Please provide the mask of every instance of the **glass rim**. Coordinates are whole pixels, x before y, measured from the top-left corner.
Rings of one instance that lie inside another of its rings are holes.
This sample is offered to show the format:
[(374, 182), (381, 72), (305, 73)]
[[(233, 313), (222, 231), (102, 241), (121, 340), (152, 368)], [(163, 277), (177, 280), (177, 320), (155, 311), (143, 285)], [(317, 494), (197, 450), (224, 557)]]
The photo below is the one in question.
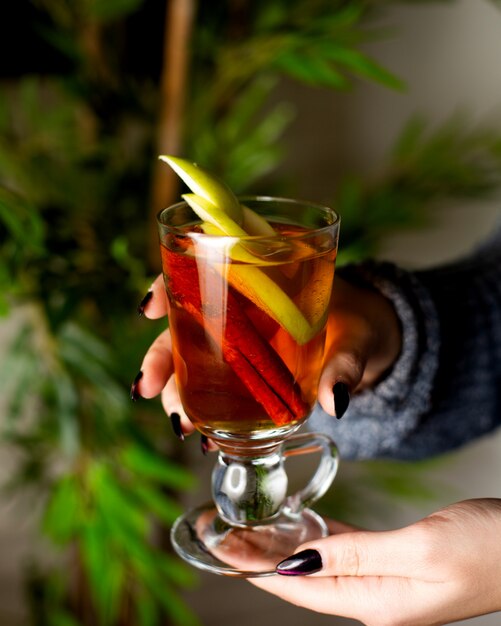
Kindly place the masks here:
[(263, 241), (281, 239), (300, 239), (319, 235), (332, 229), (333, 227), (338, 228), (341, 220), (339, 213), (329, 206), (313, 201), (278, 196), (260, 195), (245, 195), (243, 196), (238, 196), (238, 200), (244, 204), (250, 201), (255, 202), (257, 201), (265, 203), (270, 202), (276, 202), (280, 204), (287, 204), (298, 205), (317, 210), (325, 214), (328, 213), (332, 215), (334, 219), (331, 223), (322, 226), (310, 228), (306, 231), (291, 235), (283, 235), (279, 233), (275, 235), (245, 235), (247, 236), (218, 235), (196, 232), (187, 232), (180, 227), (167, 224), (161, 220), (161, 216), (164, 212), (183, 207), (191, 208), (188, 203), (184, 200), (179, 201), (160, 210), (156, 216), (157, 225), (166, 229), (170, 232), (178, 236), (201, 239), (222, 239), (248, 241)]

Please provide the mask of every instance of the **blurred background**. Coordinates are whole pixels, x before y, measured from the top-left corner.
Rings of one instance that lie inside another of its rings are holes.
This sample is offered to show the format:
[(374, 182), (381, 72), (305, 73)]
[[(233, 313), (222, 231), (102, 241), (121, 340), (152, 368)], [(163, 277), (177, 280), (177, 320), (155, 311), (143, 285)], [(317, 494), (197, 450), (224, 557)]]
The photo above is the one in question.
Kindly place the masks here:
[[(138, 319), (135, 308), (160, 267), (153, 215), (180, 194), (167, 168), (157, 164), (157, 153), (177, 153), (207, 166), (240, 193), (281, 193), (335, 205), (343, 217), (340, 263), (376, 256), (410, 267), (428, 267), (465, 255), (489, 233), (500, 216), (501, 158), (501, 6), (486, 0), (391, 2), (316, 0), (223, 0), (196, 3), (192, 0), (17, 0), (0, 20), (0, 425), (1, 432), (0, 567), (0, 622), (2, 626), (39, 625), (62, 626), (147, 626), (159, 624), (356, 624), (352, 621), (314, 615), (261, 593), (244, 582), (200, 574), (181, 564), (169, 551), (168, 528), (183, 508), (202, 499), (213, 459), (202, 457), (195, 437), (181, 446), (173, 436), (157, 401), (131, 403), (127, 393), (147, 346), (166, 323)], [(379, 462), (343, 463), (336, 483), (319, 507), (324, 513), (373, 528), (393, 527), (415, 520), (446, 503), (467, 497), (500, 496), (501, 438), (496, 433), (453, 454), (419, 463)], [(484, 616), (467, 624), (497, 625), (497, 616)], [(305, 468), (295, 467), (298, 480)]]

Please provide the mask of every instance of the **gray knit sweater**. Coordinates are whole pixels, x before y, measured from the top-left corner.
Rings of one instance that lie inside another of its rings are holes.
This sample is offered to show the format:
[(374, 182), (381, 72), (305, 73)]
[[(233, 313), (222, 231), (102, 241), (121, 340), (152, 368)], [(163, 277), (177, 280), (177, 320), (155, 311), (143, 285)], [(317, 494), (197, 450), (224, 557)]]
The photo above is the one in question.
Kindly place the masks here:
[(428, 271), (408, 272), (387, 263), (371, 263), (339, 269), (339, 274), (348, 280), (369, 282), (387, 296), (393, 303), (402, 324), (403, 344), (401, 355), (389, 375), (373, 389), (353, 396), (346, 414), (340, 421), (330, 417), (317, 406), (309, 422), (309, 429), (329, 433), (337, 443), (343, 458), (391, 457), (405, 459), (417, 459), (437, 454), (457, 447), (492, 430), (501, 424), (501, 229), (471, 257), (452, 264)]

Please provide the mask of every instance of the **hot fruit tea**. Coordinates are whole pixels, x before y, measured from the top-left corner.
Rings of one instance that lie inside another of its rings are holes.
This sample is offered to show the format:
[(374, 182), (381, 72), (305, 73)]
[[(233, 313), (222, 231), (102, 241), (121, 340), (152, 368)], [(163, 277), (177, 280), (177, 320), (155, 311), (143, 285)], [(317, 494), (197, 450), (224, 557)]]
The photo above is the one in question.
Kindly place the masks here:
[(170, 306), (169, 319), (177, 384), (185, 411), (198, 430), (213, 438), (263, 439), (296, 429), (308, 417), (316, 398), (318, 381), (322, 363), (325, 337), (325, 324), (334, 274), (336, 247), (323, 231), (284, 221), (282, 216), (279, 221), (268, 220), (275, 233), (273, 238), (249, 238), (245, 241), (203, 233), (197, 221), (167, 231), (161, 238), (162, 263)]
[[(219, 450), (211, 477), (212, 500), (179, 516), (171, 529), (171, 541), (176, 552), (189, 563), (213, 573), (241, 577), (274, 575), (276, 563), (294, 552), (299, 545), (328, 535), (326, 523), (309, 507), (329, 489), (338, 468), (338, 453), (334, 442), (323, 433), (294, 433), (308, 416), (316, 396), (322, 362), (326, 320), (332, 285), (340, 219), (332, 209), (302, 201), (267, 197), (238, 198), (227, 185), (204, 168), (182, 158), (163, 154), (160, 158), (176, 172), (192, 193), (182, 194), (183, 201), (160, 212), (158, 220), (164, 276), (170, 307), (169, 313), (176, 378), (183, 406), (198, 430), (217, 441)], [(293, 455), (321, 453), (316, 471), (302, 488), (290, 495), (284, 461)]]

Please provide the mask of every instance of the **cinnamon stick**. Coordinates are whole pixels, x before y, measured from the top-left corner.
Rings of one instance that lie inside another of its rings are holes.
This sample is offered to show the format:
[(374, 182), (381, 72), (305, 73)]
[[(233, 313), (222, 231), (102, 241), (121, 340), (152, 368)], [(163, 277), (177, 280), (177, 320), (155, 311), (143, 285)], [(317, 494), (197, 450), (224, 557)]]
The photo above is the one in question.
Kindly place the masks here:
[[(308, 411), (308, 405), (302, 400), (299, 386), (279, 355), (262, 338), (244, 311), (237, 298), (229, 287), (227, 295), (226, 317), (221, 349), (225, 360), (265, 410), (274, 423), (280, 426), (304, 417)], [(164, 270), (172, 297), (201, 325), (216, 342), (220, 336), (220, 323), (206, 311), (200, 295), (198, 270), (195, 258), (188, 255), (173, 252), (163, 245), (161, 247)], [(221, 280), (220, 274), (216, 280)]]

